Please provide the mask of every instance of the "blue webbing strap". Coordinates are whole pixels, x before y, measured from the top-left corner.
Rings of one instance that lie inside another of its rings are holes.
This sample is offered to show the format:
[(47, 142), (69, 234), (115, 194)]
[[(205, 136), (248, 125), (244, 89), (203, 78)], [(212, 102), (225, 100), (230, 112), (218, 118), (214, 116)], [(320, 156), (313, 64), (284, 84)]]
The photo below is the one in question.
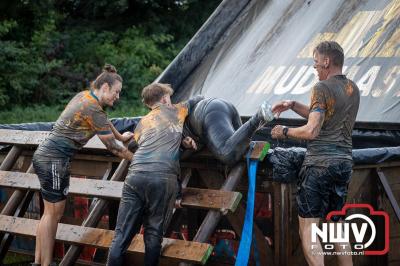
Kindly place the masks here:
[(258, 163), (258, 159), (254, 160), (250, 159), (250, 155), (255, 145), (250, 145), (250, 148), (247, 157), (248, 177), (249, 175), (248, 187), (247, 204), (244, 224), (243, 227), (240, 244), (235, 266), (244, 266), (248, 264), (253, 233), (253, 218), (254, 212), (255, 190), (255, 182)]
[(252, 241), (253, 249), (253, 254), (256, 265), (255, 263), (256, 266), (261, 266), (260, 261), (260, 256), (259, 256), (257, 244), (256, 239), (255, 233), (253, 231), (253, 243)]

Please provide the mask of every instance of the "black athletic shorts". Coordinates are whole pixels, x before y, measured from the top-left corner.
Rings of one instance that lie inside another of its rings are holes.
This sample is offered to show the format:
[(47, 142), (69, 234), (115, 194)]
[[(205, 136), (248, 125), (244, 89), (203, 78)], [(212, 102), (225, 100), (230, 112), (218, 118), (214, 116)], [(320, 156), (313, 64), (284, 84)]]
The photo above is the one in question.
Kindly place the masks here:
[[(325, 218), (328, 213), (335, 210), (341, 210), (345, 203), (349, 184), (352, 172), (352, 162), (348, 160), (339, 160), (332, 163), (327, 167), (303, 165), (300, 171), (300, 177), (298, 187), (297, 201), (298, 207), (298, 213), (300, 217), (307, 218)], [(338, 220), (341, 218), (334, 216), (332, 220)]]
[(67, 194), (68, 194), (70, 178), (70, 159), (66, 157), (56, 158), (44, 156), (35, 153), (32, 160), (33, 166), (38, 177), (40, 182), (40, 189), (42, 196), (46, 201), (54, 203), (59, 202), (66, 199)]

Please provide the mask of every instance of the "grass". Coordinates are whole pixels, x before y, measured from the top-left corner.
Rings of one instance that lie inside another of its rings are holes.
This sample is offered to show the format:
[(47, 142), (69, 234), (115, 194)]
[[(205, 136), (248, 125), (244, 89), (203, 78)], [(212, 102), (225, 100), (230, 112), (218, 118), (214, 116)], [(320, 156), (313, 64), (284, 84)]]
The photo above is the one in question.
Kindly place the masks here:
[[(35, 122), (51, 122), (56, 120), (64, 109), (64, 106), (53, 106), (35, 105), (37, 106), (23, 107), (17, 106), (9, 110), (0, 111), (0, 124), (26, 123)], [(116, 106), (116, 108), (105, 110), (108, 114), (109, 118), (128, 117), (142, 116), (148, 112), (146, 108), (142, 105), (144, 104), (138, 102), (133, 104), (128, 104), (122, 102)]]

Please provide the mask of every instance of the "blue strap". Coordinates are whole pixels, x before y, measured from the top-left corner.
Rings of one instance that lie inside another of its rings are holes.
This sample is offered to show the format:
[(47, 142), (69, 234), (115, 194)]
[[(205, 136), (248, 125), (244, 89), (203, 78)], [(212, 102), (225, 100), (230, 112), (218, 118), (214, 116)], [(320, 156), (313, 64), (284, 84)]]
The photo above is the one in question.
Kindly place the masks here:
[(258, 160), (251, 160), (250, 155), (254, 145), (250, 145), (250, 149), (247, 158), (248, 173), (249, 179), (246, 211), (244, 224), (242, 232), (240, 244), (235, 266), (244, 266), (248, 264), (253, 233), (253, 220), (254, 212), (255, 190), (255, 182), (258, 163)]
[(256, 266), (261, 266), (260, 263), (260, 258), (257, 246), (256, 237), (254, 231), (253, 233), (253, 248), (254, 252), (253, 252), (255, 263)]

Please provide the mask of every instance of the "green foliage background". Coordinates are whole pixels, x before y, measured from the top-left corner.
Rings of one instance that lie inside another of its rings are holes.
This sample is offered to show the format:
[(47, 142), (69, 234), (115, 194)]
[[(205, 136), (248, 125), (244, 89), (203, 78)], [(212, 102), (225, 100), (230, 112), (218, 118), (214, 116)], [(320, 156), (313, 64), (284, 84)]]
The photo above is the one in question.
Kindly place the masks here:
[(142, 115), (145, 111), (139, 99), (141, 88), (155, 79), (190, 39), (221, 1), (219, 0), (118, 0), (114, 1), (100, 0), (3, 0), (0, 5), (0, 123), (13, 123), (47, 121), (54, 121), (74, 94), (88, 87), (90, 83), (100, 72), (105, 62), (115, 65), (124, 82), (121, 100), (115, 109), (109, 111), (110, 117), (118, 117)]

